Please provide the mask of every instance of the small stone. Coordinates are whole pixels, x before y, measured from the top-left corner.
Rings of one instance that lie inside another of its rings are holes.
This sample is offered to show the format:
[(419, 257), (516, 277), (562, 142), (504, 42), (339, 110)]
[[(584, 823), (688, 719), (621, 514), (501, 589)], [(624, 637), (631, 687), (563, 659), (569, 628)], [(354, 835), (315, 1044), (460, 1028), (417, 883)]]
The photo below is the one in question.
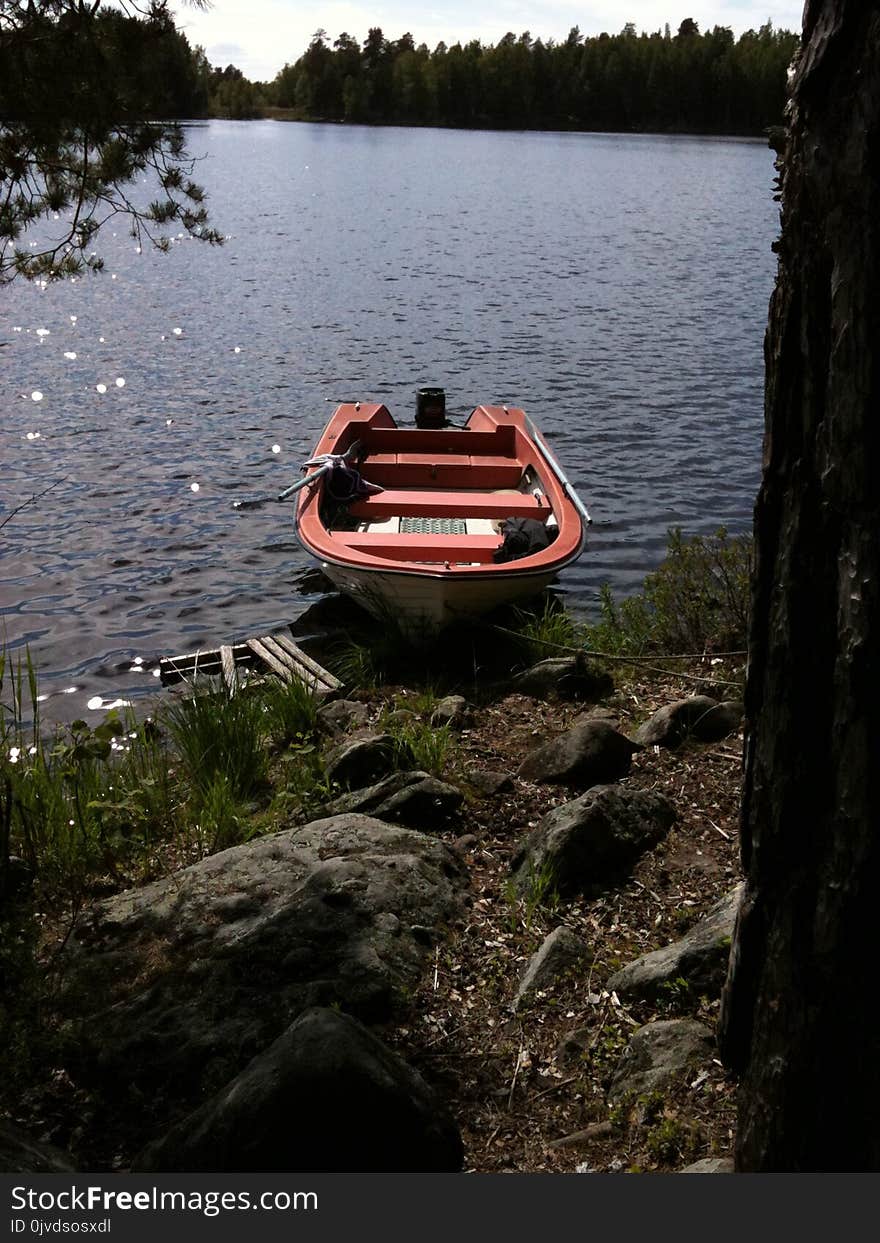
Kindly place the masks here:
[(478, 792), (488, 796), (492, 796), (512, 790), (514, 785), (511, 774), (490, 770), (470, 769), (465, 772), (465, 778), (469, 785)]
[(683, 1168), (679, 1173), (686, 1174), (731, 1174), (735, 1172), (734, 1158), (708, 1157), (697, 1161)]
[(533, 782), (563, 784), (582, 789), (614, 781), (630, 773), (632, 755), (641, 748), (615, 729), (604, 719), (587, 719), (569, 729), (559, 736), (544, 743), (528, 755), (519, 766), (518, 773), (520, 777)]
[(691, 737), (704, 742), (717, 741), (736, 731), (742, 719), (743, 705), (733, 700), (720, 703), (704, 694), (676, 701), (661, 708), (639, 727), (635, 735), (636, 741), (645, 746), (660, 745), (672, 748), (679, 746), (686, 738)]
[(368, 705), (358, 701), (342, 699), (322, 705), (317, 712), (317, 721), (320, 728), (328, 734), (338, 736), (348, 731), (362, 727), (368, 723), (370, 714)]
[(430, 721), (432, 727), (439, 728), (446, 725), (454, 729), (462, 729), (471, 719), (467, 701), (461, 695), (450, 695), (442, 699), (436, 706), (431, 716)]
[(712, 1031), (706, 1025), (690, 1019), (672, 1019), (650, 1023), (638, 1029), (633, 1035), (616, 1068), (608, 1094), (609, 1102), (616, 1102), (656, 1092), (664, 1092), (677, 1087), (691, 1070), (711, 1060), (715, 1053), (715, 1041)]
[(561, 925), (548, 935), (527, 966), (514, 998), (513, 1005), (515, 1009), (538, 993), (552, 988), (568, 976), (588, 967), (593, 960), (593, 954), (589, 947), (568, 927)]

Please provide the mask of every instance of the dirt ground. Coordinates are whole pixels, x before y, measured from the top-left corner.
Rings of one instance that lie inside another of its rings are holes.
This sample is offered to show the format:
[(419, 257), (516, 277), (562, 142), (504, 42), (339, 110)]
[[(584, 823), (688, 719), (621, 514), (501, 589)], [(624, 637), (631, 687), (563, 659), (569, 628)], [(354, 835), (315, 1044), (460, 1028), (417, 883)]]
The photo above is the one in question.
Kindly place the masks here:
[[(677, 808), (677, 822), (664, 841), (641, 858), (624, 885), (595, 898), (533, 906), (516, 897), (510, 882), (510, 861), (518, 843), (552, 806), (573, 796), (558, 788), (515, 780), (508, 791), (468, 802), (460, 836), (449, 835), (470, 870), (472, 901), (468, 925), (440, 949), (406, 1022), (389, 1035), (398, 1048), (443, 1095), (463, 1131), (467, 1169), (476, 1172), (652, 1171), (678, 1169), (700, 1158), (731, 1156), (735, 1121), (734, 1085), (716, 1058), (675, 1091), (625, 1110), (608, 1108), (605, 1091), (630, 1034), (655, 1018), (693, 1017), (715, 1028), (720, 999), (690, 996), (674, 987), (662, 1005), (625, 1005), (603, 986), (613, 972), (642, 954), (676, 940), (740, 879), (738, 823), (742, 738), (734, 736), (713, 745), (684, 743), (676, 752), (653, 747), (635, 754), (627, 785), (664, 792)], [(514, 774), (523, 755), (584, 711), (584, 707), (511, 696), (475, 713), (472, 726), (463, 733), (451, 778), (475, 768)], [(515, 1013), (510, 1005), (522, 970), (547, 933), (565, 923), (591, 947), (595, 956), (591, 970)], [(617, 713), (622, 731), (630, 734), (655, 708), (705, 688), (681, 677), (634, 678), (602, 705)], [(578, 1047), (559, 1047), (577, 1029)]]

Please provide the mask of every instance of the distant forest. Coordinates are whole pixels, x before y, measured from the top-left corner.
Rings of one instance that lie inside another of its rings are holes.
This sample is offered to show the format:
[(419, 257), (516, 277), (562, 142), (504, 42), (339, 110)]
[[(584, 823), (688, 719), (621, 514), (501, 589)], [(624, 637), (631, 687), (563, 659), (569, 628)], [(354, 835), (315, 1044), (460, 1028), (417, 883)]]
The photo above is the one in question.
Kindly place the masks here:
[(210, 110), (215, 116), (244, 117), (284, 108), (293, 118), (383, 124), (475, 127), (756, 134), (782, 122), (788, 68), (799, 42), (798, 34), (774, 29), (770, 22), (735, 39), (730, 28), (717, 26), (703, 34), (693, 19), (684, 19), (676, 32), (637, 33), (632, 23), (616, 35), (582, 36), (576, 26), (562, 43), (508, 33), (496, 45), (440, 43), (433, 52), (407, 34), (389, 42), (379, 28), (371, 29), (361, 45), (345, 32), (331, 43), (323, 29), (315, 34), (306, 52), (294, 64), (287, 64), (270, 84), (249, 83), (235, 67), (212, 71)]
[[(331, 43), (325, 31), (319, 30), (300, 59), (285, 65), (272, 82), (249, 82), (237, 66), (212, 67), (202, 47), (193, 48), (168, 16), (144, 24), (115, 10), (99, 10), (94, 19), (93, 50), (97, 60), (89, 81), (103, 82), (111, 66), (113, 81), (122, 76), (155, 119), (216, 116), (240, 119), (271, 115), (297, 120), (456, 127), (757, 134), (782, 122), (788, 68), (800, 37), (766, 24), (735, 39), (730, 28), (717, 26), (703, 34), (694, 20), (684, 19), (676, 32), (637, 33), (630, 23), (617, 35), (582, 36), (576, 26), (562, 43), (509, 33), (493, 45), (440, 43), (432, 52), (407, 34), (391, 42), (375, 27), (361, 44), (345, 32)], [(10, 45), (0, 57), (0, 116), (16, 116), (22, 100), (53, 113), (63, 104), (52, 95), (54, 74), (36, 69)], [(132, 93), (114, 89), (120, 99)]]

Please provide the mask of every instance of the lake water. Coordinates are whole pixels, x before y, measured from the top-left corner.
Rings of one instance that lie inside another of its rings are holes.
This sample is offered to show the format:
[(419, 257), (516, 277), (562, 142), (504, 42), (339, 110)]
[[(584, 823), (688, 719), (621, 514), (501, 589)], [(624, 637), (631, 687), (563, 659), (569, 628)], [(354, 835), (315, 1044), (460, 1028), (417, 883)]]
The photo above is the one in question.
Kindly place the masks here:
[(684, 137), (386, 129), (263, 122), (213, 122), (188, 129), (215, 223), (230, 238), (221, 250), (182, 238), (166, 256), (137, 248), (121, 221), (107, 226), (100, 240), (106, 274), (41, 290), (18, 283), (0, 291), (0, 519), (34, 494), (56, 485), (0, 529), (0, 635), (13, 650), (29, 645), (56, 717), (84, 714), (89, 699), (137, 696), (157, 687), (150, 674), (159, 658), (280, 628), (313, 601), (294, 582), (309, 563), (294, 539), (289, 506), (235, 507), (233, 502), (272, 495), (294, 480), (338, 399), (383, 400), (398, 418), (410, 418), (418, 386), (442, 385), (454, 415), (485, 401), (522, 405), (542, 429), (595, 519), (586, 552), (560, 583), (575, 611), (593, 614), (604, 581), (620, 594), (634, 591), (663, 557), (667, 528), (678, 524), (687, 534), (749, 530), (760, 466), (763, 374), (762, 339), (775, 270), (771, 244), (778, 230), (771, 152), (762, 142)]

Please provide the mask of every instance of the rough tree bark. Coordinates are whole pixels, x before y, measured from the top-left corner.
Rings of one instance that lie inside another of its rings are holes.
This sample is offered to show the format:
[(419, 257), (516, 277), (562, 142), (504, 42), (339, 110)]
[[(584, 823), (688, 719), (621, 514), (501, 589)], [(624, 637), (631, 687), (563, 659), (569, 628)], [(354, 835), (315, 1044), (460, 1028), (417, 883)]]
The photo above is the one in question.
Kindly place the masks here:
[(804, 47), (792, 84), (782, 182), (782, 225), (778, 273), (765, 345), (766, 374), (764, 475), (756, 509), (756, 557), (747, 695), (747, 739), (742, 828), (746, 894), (734, 941), (721, 1018), (722, 1055), (742, 1075), (736, 1168), (751, 1171), (880, 1170), (880, 1034), (875, 996), (880, 894), (880, 181), (880, 5), (877, 0), (808, 0), (804, 15)]

